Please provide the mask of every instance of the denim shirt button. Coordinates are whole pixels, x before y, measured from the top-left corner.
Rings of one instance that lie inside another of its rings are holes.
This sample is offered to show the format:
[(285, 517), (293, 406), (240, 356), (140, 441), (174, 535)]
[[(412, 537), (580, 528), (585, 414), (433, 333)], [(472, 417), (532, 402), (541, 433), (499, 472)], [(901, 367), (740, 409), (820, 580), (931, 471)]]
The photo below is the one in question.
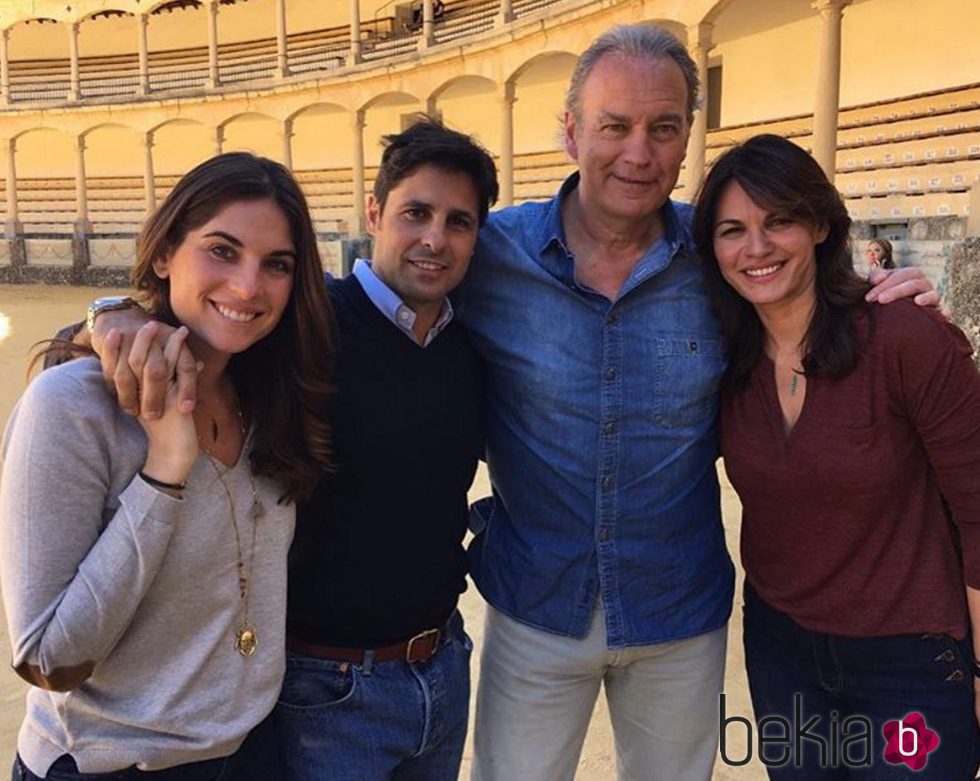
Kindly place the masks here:
[(603, 425), (602, 431), (606, 435), (611, 435), (616, 431), (616, 426), (614, 422), (608, 422)]
[(605, 373), (605, 379), (608, 381), (612, 381), (616, 379), (617, 373), (615, 368), (608, 368)]
[(613, 481), (612, 477), (607, 475), (601, 478), (600, 485), (601, 490), (605, 491), (609, 491), (613, 485)]
[(605, 317), (605, 325), (613, 325), (617, 323), (619, 318), (617, 314), (611, 313)]
[(610, 534), (608, 528), (602, 528), (599, 532), (598, 538), (600, 542), (605, 542), (609, 540)]

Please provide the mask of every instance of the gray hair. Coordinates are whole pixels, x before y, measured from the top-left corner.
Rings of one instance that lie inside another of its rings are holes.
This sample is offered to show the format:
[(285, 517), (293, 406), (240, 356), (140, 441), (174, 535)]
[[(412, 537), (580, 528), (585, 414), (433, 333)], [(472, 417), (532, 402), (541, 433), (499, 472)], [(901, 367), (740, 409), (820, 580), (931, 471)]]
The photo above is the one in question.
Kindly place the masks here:
[(626, 57), (657, 59), (672, 59), (680, 68), (687, 84), (687, 118), (690, 123), (698, 104), (700, 82), (696, 65), (683, 44), (666, 29), (649, 24), (616, 25), (597, 38), (579, 58), (573, 71), (565, 102), (566, 111), (578, 120), (581, 119), (581, 93), (585, 82), (597, 63), (606, 55), (618, 55)]

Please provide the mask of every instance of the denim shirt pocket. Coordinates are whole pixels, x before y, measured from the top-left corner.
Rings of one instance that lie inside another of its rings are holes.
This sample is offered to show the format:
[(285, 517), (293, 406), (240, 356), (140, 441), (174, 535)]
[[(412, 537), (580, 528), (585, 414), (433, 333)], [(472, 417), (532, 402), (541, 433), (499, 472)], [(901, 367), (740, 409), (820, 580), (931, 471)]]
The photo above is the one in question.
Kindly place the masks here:
[(726, 357), (723, 344), (720, 340), (708, 339), (693, 336), (688, 338), (680, 337), (657, 339), (653, 410), (654, 420), (664, 428), (680, 428), (698, 425), (712, 420), (717, 410), (719, 385), (726, 366)]

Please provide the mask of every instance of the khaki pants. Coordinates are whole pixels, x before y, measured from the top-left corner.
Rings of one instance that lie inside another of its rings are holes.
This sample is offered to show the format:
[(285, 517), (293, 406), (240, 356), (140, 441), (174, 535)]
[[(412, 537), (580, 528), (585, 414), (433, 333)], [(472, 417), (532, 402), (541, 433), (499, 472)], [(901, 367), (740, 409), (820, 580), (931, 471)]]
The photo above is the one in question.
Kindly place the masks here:
[(605, 686), (616, 746), (619, 781), (710, 781), (717, 751), (719, 694), (722, 690), (727, 639), (727, 626), (692, 638), (653, 645), (607, 650), (603, 610), (598, 606), (585, 639), (567, 638), (522, 624), (488, 606), (478, 690), (472, 781), (572, 781), (600, 686)]

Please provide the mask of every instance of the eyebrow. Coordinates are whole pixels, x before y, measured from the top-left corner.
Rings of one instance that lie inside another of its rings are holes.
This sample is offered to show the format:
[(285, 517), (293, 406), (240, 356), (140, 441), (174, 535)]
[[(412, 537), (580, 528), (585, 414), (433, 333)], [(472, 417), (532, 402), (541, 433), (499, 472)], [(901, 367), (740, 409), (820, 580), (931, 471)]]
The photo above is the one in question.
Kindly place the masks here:
[(472, 222), (477, 222), (477, 216), (469, 211), (461, 209), (456, 209), (451, 212), (449, 216), (458, 217), (456, 218), (463, 217)]
[(727, 224), (741, 225), (742, 221), (738, 219), (734, 218), (724, 218), (716, 221), (714, 227), (716, 228), (722, 225)]
[[(241, 248), (245, 245), (238, 238), (224, 231), (216, 230), (203, 235), (203, 238), (216, 237), (222, 238), (237, 248)], [(270, 257), (287, 256), (296, 259), (296, 254), (294, 250), (288, 249), (279, 249), (267, 253), (266, 257)]]
[[(633, 119), (629, 116), (606, 111), (602, 111), (599, 116), (600, 121), (612, 121), (627, 124), (633, 124)], [(659, 115), (654, 118), (652, 124), (659, 124), (665, 122), (673, 122), (679, 124), (683, 123), (683, 118), (681, 114), (675, 113), (665, 113)]]

